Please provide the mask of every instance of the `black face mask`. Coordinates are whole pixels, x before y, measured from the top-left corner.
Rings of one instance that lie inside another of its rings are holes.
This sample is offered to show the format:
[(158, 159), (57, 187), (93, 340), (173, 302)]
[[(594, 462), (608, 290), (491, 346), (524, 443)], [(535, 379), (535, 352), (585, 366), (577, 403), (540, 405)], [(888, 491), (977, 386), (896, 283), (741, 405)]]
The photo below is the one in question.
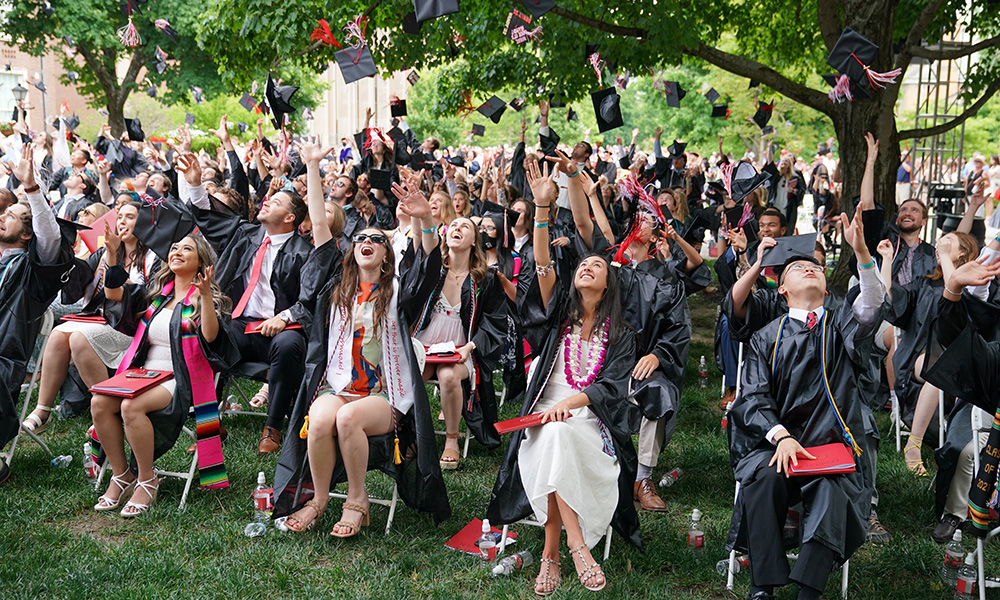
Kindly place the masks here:
[(497, 239), (489, 236), (485, 231), (480, 231), (480, 236), (483, 246), (484, 250), (490, 250), (494, 249), (497, 245)]

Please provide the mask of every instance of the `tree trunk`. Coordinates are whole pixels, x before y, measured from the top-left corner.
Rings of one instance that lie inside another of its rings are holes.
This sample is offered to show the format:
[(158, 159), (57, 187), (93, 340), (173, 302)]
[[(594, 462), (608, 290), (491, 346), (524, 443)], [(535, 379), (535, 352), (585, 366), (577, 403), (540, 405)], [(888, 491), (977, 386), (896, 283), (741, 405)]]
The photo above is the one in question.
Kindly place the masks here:
[(108, 111), (108, 123), (111, 128), (111, 135), (117, 139), (125, 133), (124, 112), (124, 101), (118, 101), (118, 96), (126, 95), (123, 89), (119, 88), (114, 96), (109, 96), (106, 107)]

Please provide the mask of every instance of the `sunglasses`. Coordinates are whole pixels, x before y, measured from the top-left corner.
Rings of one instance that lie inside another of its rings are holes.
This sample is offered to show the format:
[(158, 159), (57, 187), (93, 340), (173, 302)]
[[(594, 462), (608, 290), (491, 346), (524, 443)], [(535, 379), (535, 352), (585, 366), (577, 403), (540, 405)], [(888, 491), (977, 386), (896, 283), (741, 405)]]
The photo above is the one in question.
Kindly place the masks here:
[(336, 181), (334, 185), (336, 185), (338, 188), (342, 188), (346, 186), (346, 183), (342, 181), (338, 180), (339, 181)]
[(376, 233), (374, 234), (358, 233), (360, 234), (356, 234), (352, 237), (352, 241), (359, 244), (364, 242), (370, 239), (373, 243), (380, 244), (384, 244), (387, 240), (385, 235)]

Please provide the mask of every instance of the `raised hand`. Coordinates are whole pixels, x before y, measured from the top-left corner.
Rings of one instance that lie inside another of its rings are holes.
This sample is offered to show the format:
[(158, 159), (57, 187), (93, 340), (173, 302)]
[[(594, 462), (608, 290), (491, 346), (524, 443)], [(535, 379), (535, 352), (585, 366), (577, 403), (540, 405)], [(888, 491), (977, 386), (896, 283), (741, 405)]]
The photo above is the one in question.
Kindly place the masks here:
[(201, 270), (192, 283), (197, 289), (201, 297), (207, 301), (211, 301), (212, 297), (212, 282), (214, 271), (214, 266), (207, 266)]
[(13, 175), (22, 183), (25, 188), (36, 187), (36, 183), (34, 170), (33, 153), (34, 149), (33, 144), (29, 143), (23, 145), (20, 159), (13, 170)]
[(662, 134), (662, 128), (659, 126), (657, 126), (654, 131), (654, 138), (656, 139), (660, 139)]
[(765, 236), (761, 241), (758, 246), (756, 265), (760, 265), (761, 264), (766, 250), (777, 245), (775, 238)]
[(536, 206), (540, 204), (544, 206), (551, 204), (558, 194), (558, 188), (555, 184), (549, 171), (549, 164), (545, 165), (544, 171), (540, 171), (537, 163), (533, 161), (529, 163), (529, 168), (527, 174), (527, 180), (533, 196)]
[(180, 151), (184, 153), (191, 153), (191, 148), (192, 138), (189, 130), (185, 127), (180, 127), (178, 130), (178, 138), (180, 145)]
[(556, 164), (562, 172), (569, 176), (577, 175), (579, 169), (573, 161), (560, 150), (556, 150), (556, 156), (546, 156), (545, 159), (546, 160)]
[(114, 262), (114, 258), (116, 258), (118, 249), (121, 243), (121, 237), (112, 228), (109, 222), (105, 220), (105, 225), (104, 242), (106, 250), (105, 257), (109, 265), (113, 266)]
[(845, 239), (854, 251), (856, 257), (860, 264), (866, 264), (871, 262), (871, 256), (865, 243), (863, 223), (861, 218), (862, 210), (856, 210), (853, 219), (849, 221), (846, 215), (842, 213), (840, 217)]
[(549, 114), (550, 103), (548, 99), (543, 99), (539, 101), (539, 110), (541, 116), (547, 118)]
[(201, 185), (201, 181), (202, 169), (197, 157), (191, 154), (183, 154), (178, 156), (176, 169), (184, 173), (185, 179), (192, 188)]
[(976, 260), (967, 262), (953, 271), (948, 280), (946, 289), (957, 290), (966, 286), (975, 286), (987, 284), (1000, 274), (1000, 257), (989, 261), (989, 257), (983, 257)]
[(880, 241), (877, 247), (877, 251), (880, 256), (885, 260), (890, 260), (891, 262), (894, 253), (894, 249), (892, 244), (890, 240), (886, 239)]
[(220, 120), (219, 129), (209, 129), (209, 132), (217, 136), (222, 143), (224, 145), (230, 142), (231, 138), (228, 129), (228, 122), (227, 124), (228, 115), (224, 114)]
[(867, 162), (874, 163), (877, 157), (879, 149), (879, 141), (875, 139), (872, 133), (870, 132), (865, 134), (865, 140), (867, 148)]
[(322, 159), (334, 149), (333, 146), (326, 148), (319, 144), (305, 143), (299, 149), (299, 154), (302, 161), (307, 164), (312, 163), (318, 164)]

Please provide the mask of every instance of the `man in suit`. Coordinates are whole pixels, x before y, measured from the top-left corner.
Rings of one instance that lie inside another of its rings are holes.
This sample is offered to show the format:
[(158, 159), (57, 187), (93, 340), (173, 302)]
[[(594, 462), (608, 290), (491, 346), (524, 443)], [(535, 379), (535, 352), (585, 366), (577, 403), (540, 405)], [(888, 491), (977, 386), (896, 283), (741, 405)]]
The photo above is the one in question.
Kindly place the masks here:
[(53, 204), (53, 210), (58, 218), (70, 221), (75, 221), (80, 211), (96, 201), (96, 185), (93, 179), (83, 170), (70, 175), (64, 182), (66, 192), (60, 200)]

